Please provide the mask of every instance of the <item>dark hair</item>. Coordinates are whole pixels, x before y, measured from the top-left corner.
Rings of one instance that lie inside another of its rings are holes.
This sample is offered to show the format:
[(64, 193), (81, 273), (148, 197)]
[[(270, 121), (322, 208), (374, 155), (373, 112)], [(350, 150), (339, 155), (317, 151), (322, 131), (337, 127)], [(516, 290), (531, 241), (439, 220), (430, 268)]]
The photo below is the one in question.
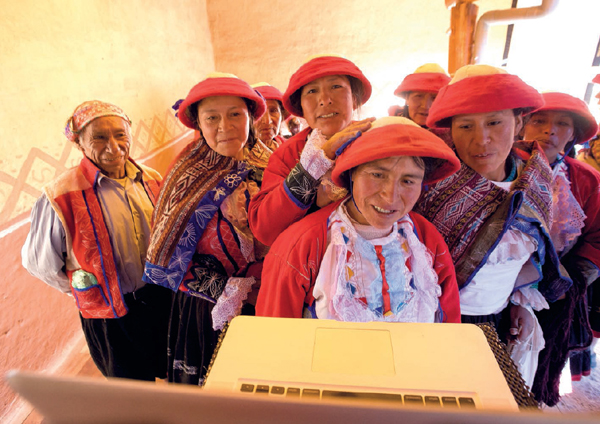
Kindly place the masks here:
[[(364, 95), (364, 88), (360, 80), (352, 76), (342, 74), (341, 76), (348, 78), (350, 85), (352, 94), (353, 102), (357, 105), (356, 109), (360, 111), (360, 107), (362, 103), (362, 99)], [(302, 87), (290, 95), (290, 102), (295, 110), (302, 110), (301, 103), (301, 99)]]
[[(247, 140), (245, 147), (251, 150), (256, 143), (257, 138), (256, 133), (254, 127), (255, 121), (254, 116), (254, 112), (256, 109), (255, 103), (248, 99), (243, 97), (241, 97), (245, 103), (249, 112), (249, 132)], [(196, 102), (189, 106), (186, 112), (190, 112), (189, 115), (190, 119), (194, 124), (195, 127), (199, 132), (203, 140), (204, 138), (202, 131), (198, 123), (198, 106), (203, 99), (197, 102)]]
[[(413, 161), (419, 168), (424, 170), (424, 175), (423, 180), (427, 180), (429, 175), (438, 167), (442, 165), (445, 161), (444, 159), (434, 158), (429, 157), (411, 156), (407, 156), (414, 160)], [(344, 182), (345, 187), (348, 188), (350, 184), (350, 175), (358, 166), (345, 171), (342, 173), (341, 178)], [(365, 164), (361, 164), (360, 166)]]

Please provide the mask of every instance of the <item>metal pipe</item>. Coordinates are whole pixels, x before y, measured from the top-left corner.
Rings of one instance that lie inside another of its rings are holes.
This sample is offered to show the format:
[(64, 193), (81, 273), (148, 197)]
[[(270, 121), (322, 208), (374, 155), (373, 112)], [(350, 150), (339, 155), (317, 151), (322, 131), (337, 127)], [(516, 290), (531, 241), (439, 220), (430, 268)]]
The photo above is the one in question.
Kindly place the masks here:
[[(532, 7), (489, 11), (485, 13), (479, 18), (475, 31), (475, 37), (472, 60), (473, 64), (482, 62), (483, 50), (487, 42), (489, 27), (493, 25), (507, 25), (522, 20), (537, 19), (545, 16), (551, 13), (555, 9), (560, 0), (542, 0), (541, 5)], [(446, 3), (447, 4), (453, 0), (447, 0)]]

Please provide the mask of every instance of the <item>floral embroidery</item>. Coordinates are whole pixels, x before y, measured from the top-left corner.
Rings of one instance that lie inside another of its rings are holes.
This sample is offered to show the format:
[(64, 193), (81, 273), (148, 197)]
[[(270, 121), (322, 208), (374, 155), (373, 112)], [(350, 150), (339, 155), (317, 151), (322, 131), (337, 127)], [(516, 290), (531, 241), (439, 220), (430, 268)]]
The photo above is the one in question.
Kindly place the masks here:
[(299, 162), (292, 170), (288, 176), (285, 183), (292, 195), (300, 202), (305, 205), (311, 204), (316, 194), (319, 184), (318, 180), (316, 180), (304, 169)]
[(226, 194), (225, 190), (221, 187), (218, 187), (213, 190), (215, 193), (213, 199), (214, 201), (218, 201), (221, 197), (226, 195)]
[(235, 174), (228, 174), (223, 180), (226, 185), (230, 188), (234, 188), (235, 187), (240, 183), (242, 179), (239, 175)]

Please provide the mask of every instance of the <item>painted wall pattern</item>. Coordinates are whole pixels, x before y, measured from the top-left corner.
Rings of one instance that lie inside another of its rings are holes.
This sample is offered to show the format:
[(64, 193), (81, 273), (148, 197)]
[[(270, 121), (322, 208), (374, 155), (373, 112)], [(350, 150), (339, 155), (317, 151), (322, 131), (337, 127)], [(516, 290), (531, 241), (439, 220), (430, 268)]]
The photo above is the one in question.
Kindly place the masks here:
[[(83, 154), (70, 142), (64, 137), (64, 145), (58, 158), (51, 155), (41, 149), (35, 147), (30, 150), (23, 164), (16, 177), (0, 169), (0, 229), (5, 228), (18, 218), (22, 219), (24, 214), (28, 213), (37, 199), (41, 195), (43, 186), (69, 168), (78, 164)], [(162, 114), (158, 114), (148, 121), (141, 121), (132, 125), (132, 142), (130, 150), (130, 156), (135, 159), (143, 158), (153, 151), (182, 134), (190, 130), (181, 124), (171, 109), (166, 109)]]

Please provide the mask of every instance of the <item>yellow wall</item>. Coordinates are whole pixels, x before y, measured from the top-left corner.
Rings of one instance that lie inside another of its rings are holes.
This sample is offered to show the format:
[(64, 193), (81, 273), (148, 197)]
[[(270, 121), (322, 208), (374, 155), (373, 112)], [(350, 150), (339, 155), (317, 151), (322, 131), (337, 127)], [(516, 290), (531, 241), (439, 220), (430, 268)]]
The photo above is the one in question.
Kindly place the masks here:
[[(392, 93), (405, 76), (424, 63), (435, 62), (446, 68), (448, 63), (448, 30), (450, 26), (450, 11), (446, 9), (444, 0), (370, 0), (317, 0), (257, 2), (253, 0), (208, 0), (208, 9), (214, 48), (216, 69), (223, 72), (231, 72), (251, 83), (266, 81), (284, 91), (292, 73), (311, 55), (327, 53), (339, 54), (355, 62), (373, 84), (373, 95), (362, 111), (363, 116), (386, 116), (388, 106), (402, 103)], [(506, 26), (492, 28), (489, 45), (493, 55), (502, 55)], [(483, 0), (477, 2), (482, 13), (492, 9), (510, 8), (511, 0)]]
[(131, 154), (135, 159), (154, 149), (183, 130), (173, 116), (170, 106), (178, 99), (185, 96), (192, 85), (214, 69), (213, 51), (208, 24), (205, 1), (129, 0), (23, 0), (2, 3), (0, 34), (2, 42), (0, 74), (2, 85), (0, 92), (0, 227), (30, 209), (43, 184), (79, 160), (81, 154), (70, 145), (61, 132), (65, 122), (76, 106), (85, 100), (98, 99), (114, 103), (122, 107), (132, 119), (134, 138)]

